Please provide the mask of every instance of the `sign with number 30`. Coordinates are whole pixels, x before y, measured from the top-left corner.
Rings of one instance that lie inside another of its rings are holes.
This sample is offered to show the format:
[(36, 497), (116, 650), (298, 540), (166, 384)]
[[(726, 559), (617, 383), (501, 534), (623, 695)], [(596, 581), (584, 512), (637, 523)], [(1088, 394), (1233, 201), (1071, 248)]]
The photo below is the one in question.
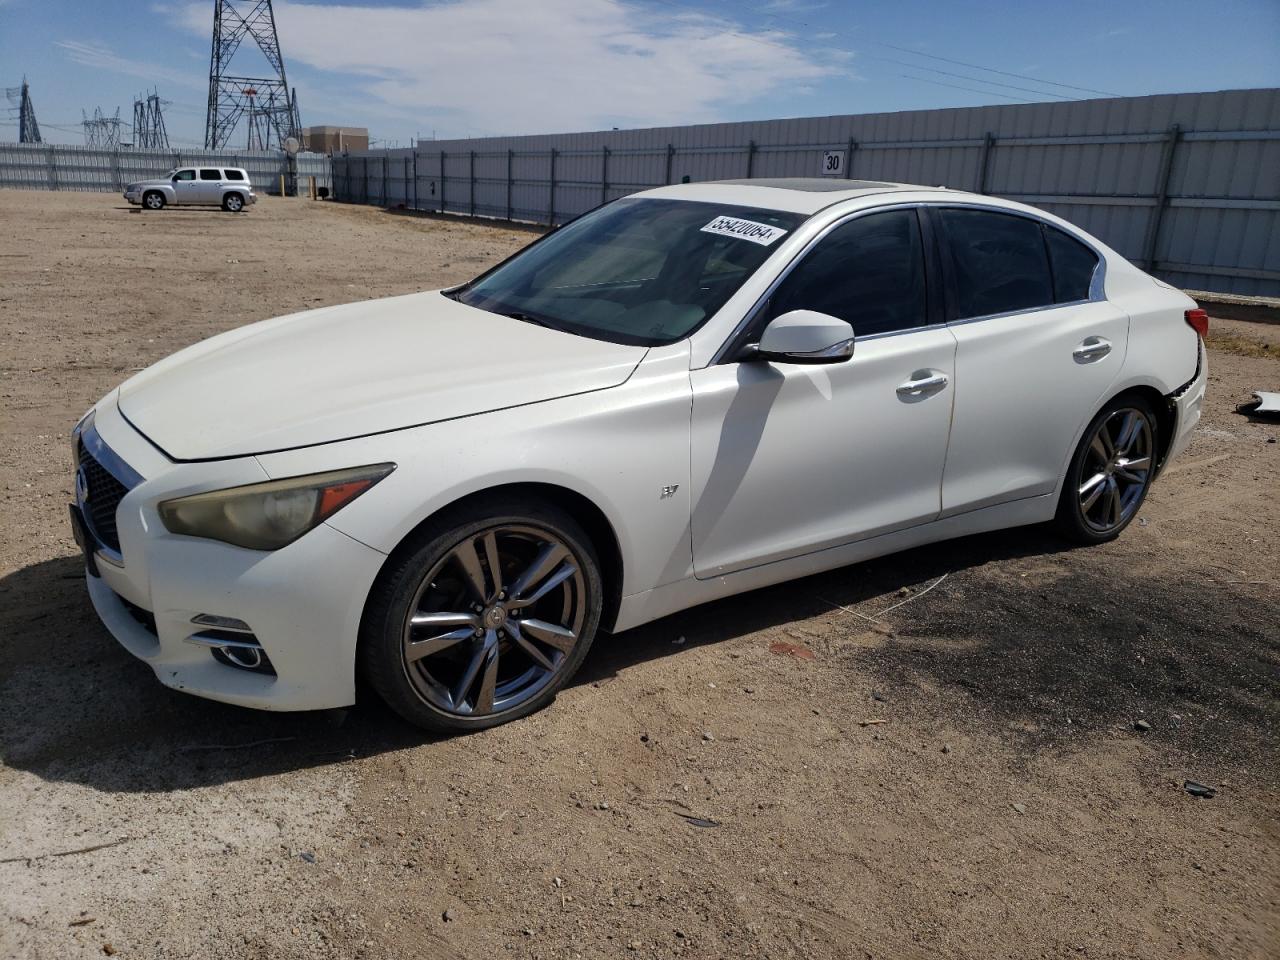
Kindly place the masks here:
[(845, 151), (825, 151), (823, 155), (821, 169), (821, 175), (826, 176), (845, 176), (845, 161), (846, 155)]

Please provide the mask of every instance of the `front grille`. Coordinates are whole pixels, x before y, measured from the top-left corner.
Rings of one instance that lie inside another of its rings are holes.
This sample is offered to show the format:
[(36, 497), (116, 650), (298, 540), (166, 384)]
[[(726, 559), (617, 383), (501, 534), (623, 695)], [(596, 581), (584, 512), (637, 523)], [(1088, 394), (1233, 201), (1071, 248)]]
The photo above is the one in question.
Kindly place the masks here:
[(79, 465), (85, 472), (89, 494), (81, 505), (87, 521), (93, 533), (103, 545), (118, 554), (120, 550), (116, 519), (118, 505), (128, 489), (91, 455), (81, 439), (78, 446)]

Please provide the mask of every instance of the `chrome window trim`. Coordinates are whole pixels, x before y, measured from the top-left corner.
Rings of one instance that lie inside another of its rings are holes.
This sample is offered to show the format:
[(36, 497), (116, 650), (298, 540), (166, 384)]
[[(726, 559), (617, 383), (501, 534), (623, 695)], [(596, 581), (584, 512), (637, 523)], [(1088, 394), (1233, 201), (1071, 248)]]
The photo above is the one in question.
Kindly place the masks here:
[[(726, 357), (730, 348), (743, 332), (756, 318), (759, 312), (804, 257), (833, 230), (847, 222), (860, 217), (897, 209), (928, 209), (939, 210), (951, 208), (975, 209), (1025, 218), (1064, 233), (1093, 252), (1098, 260), (1091, 278), (1088, 298), (1006, 312), (952, 320), (941, 323), (862, 336), (855, 336), (855, 341), (867, 341), (976, 322), (1104, 301), (1107, 260), (1105, 253), (1089, 238), (1055, 223), (1032, 211), (1022, 210), (976, 201), (938, 199), (909, 201), (880, 205), (853, 211), (836, 219), (810, 240), (780, 271), (764, 292), (745, 314), (713, 356), (708, 366), (735, 361)], [(941, 249), (945, 244), (945, 237), (940, 237), (939, 255), (944, 258), (949, 256), (949, 249), (944, 254)]]
[[(852, 220), (875, 214), (894, 210), (917, 209), (929, 205), (923, 201), (907, 201), (898, 203), (886, 204), (852, 211), (834, 220), (808, 241), (777, 274), (757, 300), (746, 312), (713, 356), (708, 366), (737, 361), (727, 356), (731, 347), (751, 324), (782, 283), (803, 259), (824, 239), (835, 229)], [(855, 329), (855, 342), (914, 333), (927, 329), (937, 329), (947, 324), (936, 324), (858, 337)]]
[[(108, 446), (97, 431), (94, 418), (91, 414), (73, 428), (72, 437), (73, 449), (77, 451), (76, 463), (79, 469), (78, 449), (81, 441), (89, 454), (109, 473), (126, 488), (126, 494), (145, 480)], [(125, 567), (123, 555), (103, 543), (85, 509), (85, 502), (80, 496), (77, 483), (76, 505), (80, 510), (85, 524), (92, 532), (98, 548), (94, 555), (117, 567)]]
[[(1091, 239), (1063, 227), (1031, 211), (1012, 209), (988, 203), (955, 200), (949, 201), (921, 202), (920, 206), (927, 207), (940, 211), (947, 209), (974, 209), (1001, 214), (1021, 217), (1038, 223), (1043, 227), (1057, 230), (1083, 245), (1095, 255), (1097, 262), (1091, 279), (1088, 298), (971, 317), (957, 318), (948, 322), (948, 327), (976, 322), (1050, 310), (1062, 307), (1105, 301), (1106, 256)], [(1050, 255), (1046, 248), (1046, 259)], [(946, 246), (945, 227), (943, 231)], [(946, 256), (950, 255), (949, 247)]]

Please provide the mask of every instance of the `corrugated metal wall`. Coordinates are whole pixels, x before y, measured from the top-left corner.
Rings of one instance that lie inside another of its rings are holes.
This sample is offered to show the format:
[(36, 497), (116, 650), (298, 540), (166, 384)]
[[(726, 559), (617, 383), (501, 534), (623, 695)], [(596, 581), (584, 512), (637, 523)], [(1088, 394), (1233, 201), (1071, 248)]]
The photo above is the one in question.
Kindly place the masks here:
[(749, 177), (818, 176), (825, 151), (844, 151), (846, 177), (945, 185), (1033, 203), (1082, 226), (1137, 263), (1181, 287), (1256, 295), (1280, 296), (1280, 89), (1264, 89), (767, 121), (571, 134), (419, 142), (417, 150), (372, 151), (333, 158), (335, 196), (353, 202), (545, 223), (560, 223), (609, 199), (664, 183)]
[[(109, 150), (69, 145), (2, 143), (0, 147), (0, 188), (9, 188), (100, 192), (121, 191), (129, 182), (163, 176), (174, 167), (199, 164), (228, 165), (245, 168), (256, 190), (264, 192), (279, 192), (279, 176), (286, 172), (285, 158), (277, 151), (152, 150), (125, 148)], [(332, 171), (329, 157), (318, 154), (298, 154), (297, 171), (300, 181), (309, 176), (316, 176), (318, 185), (332, 188)]]

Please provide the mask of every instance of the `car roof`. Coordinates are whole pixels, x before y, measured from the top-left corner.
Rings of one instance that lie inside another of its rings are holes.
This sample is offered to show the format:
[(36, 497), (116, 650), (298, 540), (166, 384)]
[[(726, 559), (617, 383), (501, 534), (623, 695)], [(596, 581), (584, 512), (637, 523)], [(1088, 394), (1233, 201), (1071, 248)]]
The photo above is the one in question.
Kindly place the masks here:
[(810, 214), (841, 201), (877, 194), (899, 192), (942, 191), (946, 188), (890, 182), (828, 178), (758, 178), (675, 184), (645, 191), (637, 195), (649, 198), (669, 198), (747, 206)]

